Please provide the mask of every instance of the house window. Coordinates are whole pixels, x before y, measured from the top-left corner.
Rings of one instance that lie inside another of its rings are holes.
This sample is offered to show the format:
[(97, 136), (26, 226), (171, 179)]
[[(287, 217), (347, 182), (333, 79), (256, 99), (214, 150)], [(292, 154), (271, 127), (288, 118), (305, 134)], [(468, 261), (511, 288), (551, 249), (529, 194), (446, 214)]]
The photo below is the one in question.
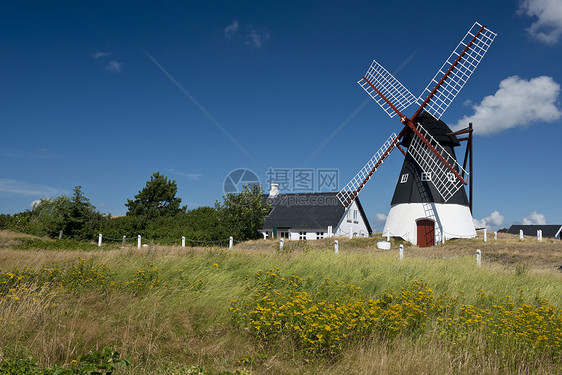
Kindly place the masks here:
[(355, 210), (353, 212), (353, 219), (354, 223), (358, 223), (358, 212), (359, 211)]
[(316, 239), (320, 239), (324, 238), (324, 232), (320, 231), (321, 232), (316, 232)]
[(287, 238), (288, 240), (289, 236), (289, 232), (287, 231), (280, 231), (279, 233), (279, 237), (282, 238)]
[(306, 232), (304, 231), (300, 231), (299, 234), (299, 240), (305, 240), (306, 238)]
[(406, 183), (408, 179), (408, 175), (409, 175), (407, 172), (405, 175), (404, 173), (401, 177), (400, 183)]
[(432, 173), (430, 172), (422, 172), (421, 175), (421, 181), (431, 181)]

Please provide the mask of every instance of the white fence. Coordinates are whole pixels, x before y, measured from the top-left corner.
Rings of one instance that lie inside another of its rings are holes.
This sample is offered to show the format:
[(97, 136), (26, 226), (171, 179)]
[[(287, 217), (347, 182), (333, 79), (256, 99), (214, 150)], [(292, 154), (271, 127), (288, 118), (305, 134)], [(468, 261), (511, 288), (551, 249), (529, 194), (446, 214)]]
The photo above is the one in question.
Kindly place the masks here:
[[(476, 231), (478, 232), (482, 232), (483, 234), (483, 241), (487, 243), (487, 229), (485, 228), (477, 228)], [(543, 234), (541, 229), (537, 230), (537, 234), (536, 237), (538, 241), (543, 241)], [(519, 241), (523, 241), (525, 237), (523, 230), (519, 230)], [(498, 232), (494, 230), (494, 240), (498, 240)], [(529, 236), (532, 237), (534, 236)]]
[[(105, 237), (100, 233), (96, 239), (99, 248), (102, 246), (104, 240), (112, 242), (121, 242), (123, 247), (129, 241), (133, 241), (136, 239), (137, 248), (150, 244), (175, 244), (173, 243), (181, 244), (182, 247), (185, 247), (187, 243), (204, 246), (220, 246), (228, 244), (228, 248), (232, 250), (235, 241), (232, 236), (221, 240), (207, 241), (188, 239), (184, 236), (181, 239), (168, 241), (160, 241), (143, 239), (140, 234), (135, 238), (127, 238), (126, 236), (122, 236), (122, 238), (115, 238)], [(477, 228), (476, 232), (482, 232), (484, 242), (488, 241), (488, 232), (486, 228)], [(542, 241), (543, 239), (542, 230), (537, 230), (537, 240)], [(281, 238), (279, 243), (280, 249), (283, 249), (285, 239)], [(353, 232), (349, 232), (339, 234), (345, 235), (349, 235), (349, 239), (353, 238)], [(521, 241), (524, 241), (524, 235), (521, 229), (519, 235)], [(493, 239), (498, 240), (498, 232), (494, 231)], [(384, 233), (388, 242), (392, 234), (388, 233)], [(335, 243), (336, 253), (338, 253), (338, 242), (336, 239)], [(329, 237), (334, 236), (331, 232), (331, 227), (329, 227)]]
[(412, 255), (428, 259), (446, 259), (461, 258), (470, 256), (474, 256), (478, 267), (481, 267), (482, 253), (480, 249), (477, 249), (475, 253), (471, 253), (462, 255), (458, 255), (446, 257), (433, 257), (418, 253), (406, 248), (402, 244), (397, 248), (385, 250), (370, 250), (354, 248), (350, 247), (340, 244), (338, 240), (334, 240), (334, 250), (336, 255), (340, 255), (340, 249), (347, 250), (355, 252), (372, 253), (391, 253), (398, 251), (400, 261), (404, 260), (405, 256), (405, 252), (412, 254)]
[[(331, 245), (325, 245), (318, 247), (312, 247), (300, 241), (286, 241), (282, 238), (278, 241), (263, 244), (255, 243), (251, 244), (237, 241), (231, 236), (228, 238), (212, 241), (204, 241), (188, 239), (182, 236), (181, 240), (163, 241), (157, 241), (144, 239), (139, 235), (135, 238), (128, 238), (124, 236), (120, 239), (116, 238), (105, 237), (100, 233), (96, 239), (99, 247), (102, 246), (104, 240), (111, 242), (120, 242), (123, 246), (129, 241), (133, 241), (139, 249), (150, 244), (177, 244), (186, 247), (186, 244), (190, 243), (207, 247), (228, 247), (231, 251), (236, 243), (241, 244), (245, 247), (258, 248), (272, 250), (272, 246), (277, 247), (280, 252), (288, 252), (298, 250), (309, 251), (313, 249), (322, 249), (326, 250)], [(387, 249), (363, 249), (348, 246), (341, 242), (341, 237), (340, 240), (334, 240), (332, 248), (336, 256), (352, 253), (361, 253), (373, 255), (381, 253), (398, 253), (399, 260), (403, 261), (407, 254), (420, 258), (442, 260), (469, 257), (474, 257), (476, 266), (481, 268), (483, 256), (487, 261), (500, 264), (504, 266), (513, 266), (513, 265), (501, 262), (492, 255), (485, 255), (479, 248), (474, 252), (461, 255), (445, 256), (431, 256), (414, 251), (406, 247), (402, 244), (396, 247)]]
[[(183, 235), (181, 239), (168, 241), (163, 241), (151, 240), (143, 239), (141, 235), (137, 235), (136, 240), (137, 248), (140, 248), (149, 244), (181, 244), (181, 247), (186, 247), (186, 243), (190, 243), (205, 246), (220, 246), (227, 243), (230, 250), (234, 244), (234, 240), (232, 236), (228, 238), (219, 240), (209, 241), (204, 241), (198, 240), (188, 239)], [(127, 245), (127, 241), (135, 241), (135, 237), (129, 238), (122, 236), (122, 238), (117, 238), (105, 237), (100, 233), (97, 238), (98, 247), (102, 246), (104, 240), (115, 243), (116, 242), (121, 242), (122, 247), (123, 246)]]

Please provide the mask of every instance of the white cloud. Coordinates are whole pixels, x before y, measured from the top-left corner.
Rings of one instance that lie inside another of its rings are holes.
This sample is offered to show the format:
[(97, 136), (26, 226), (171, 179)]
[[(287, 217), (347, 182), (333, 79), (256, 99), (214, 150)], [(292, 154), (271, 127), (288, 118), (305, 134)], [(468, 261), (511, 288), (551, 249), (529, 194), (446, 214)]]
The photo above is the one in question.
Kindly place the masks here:
[(270, 36), (269, 32), (264, 28), (256, 29), (252, 27), (250, 27), (249, 39), (246, 44), (252, 44), (254, 47), (259, 48), (261, 47), (263, 43), (269, 40)]
[(0, 193), (4, 193), (10, 195), (21, 195), (25, 196), (30, 195), (51, 196), (56, 195), (60, 192), (55, 188), (43, 185), (36, 185), (9, 179), (0, 179)]
[(93, 54), (93, 58), (97, 60), (98, 59), (109, 56), (109, 53), (101, 51), (97, 51)]
[(386, 220), (387, 219), (387, 215), (383, 213), (377, 213), (375, 216), (375, 221), (378, 223), (384, 223)]
[(519, 12), (528, 16), (537, 18), (535, 22), (527, 29), (528, 33), (534, 38), (543, 43), (551, 45), (557, 43), (559, 38), (562, 34), (562, 1), (558, 0), (524, 0), (520, 3)]
[(533, 212), (524, 218), (523, 219), (523, 224), (526, 225), (545, 225), (546, 223), (546, 219), (544, 215), (536, 212), (537, 211), (533, 211)]
[(473, 223), (475, 228), (487, 228), (485, 220), (481, 219), (480, 220), (478, 219), (473, 218)]
[(495, 210), (497, 211), (494, 211), (488, 216), (481, 219), (473, 219), (473, 222), (476, 228), (485, 228), (489, 229), (493, 227), (498, 227), (504, 224), (505, 220), (505, 217), (499, 213), (499, 211)]
[(451, 127), (455, 130), (465, 128), (469, 122), (473, 123), (476, 134), (491, 134), (515, 127), (526, 127), (535, 122), (551, 122), (562, 118), (562, 112), (558, 107), (558, 99), (560, 91), (560, 85), (554, 81), (552, 77), (542, 76), (527, 80), (521, 78), (517, 76), (511, 76), (501, 81), (497, 92), (484, 98), (481, 103), (472, 105), (475, 112), (472, 116), (465, 116)]
[(108, 71), (117, 72), (121, 72), (122, 63), (117, 61), (110, 61), (106, 67), (107, 72)]
[(260, 48), (264, 43), (270, 39), (270, 35), (268, 29), (262, 26), (256, 27), (250, 25), (246, 28), (247, 32), (240, 32), (241, 27), (237, 20), (232, 20), (234, 21), (224, 29), (224, 33), (227, 39), (231, 39), (236, 36), (240, 40), (244, 41), (245, 44), (253, 47)]
[(190, 173), (186, 173), (178, 172), (177, 174), (181, 176), (185, 177), (192, 181), (199, 180), (202, 175), (200, 174)]
[(374, 231), (382, 231), (387, 218), (387, 215), (383, 213), (377, 213), (375, 216), (374, 221), (371, 222), (372, 226)]
[(52, 158), (56, 156), (50, 154), (49, 150), (45, 148), (41, 148), (33, 152), (29, 152), (18, 150), (11, 150), (1, 147), (0, 148), (0, 157), (5, 157), (15, 159), (39, 159)]
[(176, 170), (177, 169), (170, 168), (166, 168), (168, 169), (163, 169), (163, 171), (169, 172), (186, 178), (192, 181), (199, 180), (202, 176), (202, 174), (192, 173), (188, 173)]
[(232, 36), (233, 35), (238, 32), (239, 28), (239, 24), (237, 20), (233, 20), (233, 22), (224, 29), (224, 33), (227, 38), (231, 38)]

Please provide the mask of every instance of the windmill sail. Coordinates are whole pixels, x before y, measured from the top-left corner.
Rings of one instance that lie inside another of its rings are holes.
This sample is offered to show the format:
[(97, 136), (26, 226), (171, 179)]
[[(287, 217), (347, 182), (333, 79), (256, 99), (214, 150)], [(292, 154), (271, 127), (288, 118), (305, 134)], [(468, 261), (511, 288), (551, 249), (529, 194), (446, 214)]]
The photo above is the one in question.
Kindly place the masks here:
[(388, 156), (397, 144), (398, 138), (396, 134), (392, 133), (382, 146), (356, 175), (337, 195), (338, 198), (343, 205), (347, 208), (353, 201), (360, 191)]
[(417, 98), (383, 67), (374, 59), (371, 65), (365, 75), (358, 83), (381, 107), (391, 118), (395, 116), (396, 112), (392, 107), (376, 90), (377, 90), (401, 112), (411, 104), (417, 102)]
[[(497, 34), (476, 22), (474, 24), (435, 75), (421, 94), (419, 100), (424, 102), (416, 114), (420, 114), (422, 109), (432, 114), (436, 119), (440, 118), (463, 87), (470, 77), (486, 53)], [(426, 97), (425, 102), (422, 97)]]
[[(446, 203), (464, 184), (447, 166), (426, 144), (419, 136), (414, 133), (411, 142), (408, 148), (408, 152), (420, 167), (426, 174), (427, 178), (435, 187)], [(458, 173), (463, 175), (468, 181), (469, 175), (460, 165), (455, 158), (448, 153), (419, 122), (416, 127), (421, 134), (454, 169)]]

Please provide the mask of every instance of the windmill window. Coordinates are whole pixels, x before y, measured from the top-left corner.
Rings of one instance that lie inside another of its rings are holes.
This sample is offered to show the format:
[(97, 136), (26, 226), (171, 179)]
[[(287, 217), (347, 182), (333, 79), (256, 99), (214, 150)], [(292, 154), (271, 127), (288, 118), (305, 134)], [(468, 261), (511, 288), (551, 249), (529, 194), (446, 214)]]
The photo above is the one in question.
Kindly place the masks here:
[(432, 173), (430, 172), (422, 172), (421, 175), (421, 181), (431, 181)]
[(359, 211), (355, 210), (353, 212), (353, 220), (356, 224), (358, 221), (358, 212)]
[(448, 172), (447, 177), (449, 182), (455, 182), (455, 177), (454, 173), (450, 172)]
[(347, 222), (351, 222), (352, 221), (351, 218), (351, 210), (349, 210), (348, 209), (347, 214), (346, 216)]
[(400, 183), (406, 183), (408, 179), (408, 174), (406, 173), (407, 174), (403, 174), (401, 177)]
[(299, 234), (299, 240), (305, 240), (306, 238), (306, 232), (304, 231), (300, 231)]

